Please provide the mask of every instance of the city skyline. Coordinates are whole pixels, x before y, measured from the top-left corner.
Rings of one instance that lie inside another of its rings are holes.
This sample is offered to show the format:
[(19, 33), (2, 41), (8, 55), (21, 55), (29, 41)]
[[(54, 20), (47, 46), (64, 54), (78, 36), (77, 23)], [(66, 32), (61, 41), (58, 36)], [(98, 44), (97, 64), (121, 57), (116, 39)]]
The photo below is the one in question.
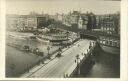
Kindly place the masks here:
[(118, 11), (120, 11), (120, 1), (113, 1), (107, 0), (109, 1), (97, 0), (85, 0), (87, 1), (83, 0), (37, 0), (39, 1), (31, 0), (6, 0), (6, 13), (9, 14), (28, 14), (32, 11), (36, 12), (42, 14), (40, 13), (48, 14), (52, 15), (58, 13), (67, 13), (74, 10), (77, 11), (81, 11), (82, 13), (86, 13), (87, 11), (89, 12), (93, 12), (95, 14), (105, 14), (114, 13)]

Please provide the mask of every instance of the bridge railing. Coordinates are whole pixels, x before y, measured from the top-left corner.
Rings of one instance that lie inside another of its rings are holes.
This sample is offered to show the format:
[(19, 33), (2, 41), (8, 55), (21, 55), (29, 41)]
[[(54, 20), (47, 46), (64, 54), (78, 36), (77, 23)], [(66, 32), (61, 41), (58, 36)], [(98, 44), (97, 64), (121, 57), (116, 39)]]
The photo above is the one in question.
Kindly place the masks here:
[[(92, 56), (92, 52), (96, 46), (97, 42), (95, 42), (97, 41), (93, 42), (91, 47), (90, 48), (87, 52), (88, 53), (83, 53), (80, 55), (78, 56), (80, 56), (80, 60), (78, 64), (79, 64), (80, 67), (91, 54)], [(77, 63), (74, 63), (69, 69), (66, 73), (67, 74), (64, 74), (65, 79), (67, 77), (72, 77), (74, 73), (78, 70), (78, 66)]]

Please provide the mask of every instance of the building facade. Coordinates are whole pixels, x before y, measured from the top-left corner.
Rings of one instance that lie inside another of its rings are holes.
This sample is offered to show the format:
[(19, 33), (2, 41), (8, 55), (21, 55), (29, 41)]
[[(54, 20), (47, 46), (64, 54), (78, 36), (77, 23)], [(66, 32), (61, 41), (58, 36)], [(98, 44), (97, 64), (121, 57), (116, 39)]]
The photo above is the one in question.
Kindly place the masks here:
[(106, 33), (109, 34), (120, 34), (120, 17), (119, 13), (115, 14), (109, 14), (101, 15), (99, 16), (99, 20), (96, 21), (100, 22), (96, 24), (101, 28), (101, 31)]
[(110, 46), (120, 48), (120, 39), (117, 37), (110, 37), (100, 36), (99, 41), (99, 43), (106, 46)]
[(26, 31), (35, 30), (33, 29), (44, 27), (46, 25), (46, 21), (48, 20), (45, 16), (41, 15), (7, 15), (6, 18), (6, 23), (7, 21), (6, 25), (7, 29), (10, 29), (20, 31)]
[(85, 13), (81, 13), (80, 11), (75, 11), (71, 12), (71, 11), (67, 14), (60, 14), (62, 15), (58, 14), (57, 13), (58, 17), (57, 15), (57, 20), (59, 20), (64, 24), (70, 27), (77, 27), (79, 29), (86, 29), (84, 30), (90, 29), (88, 30), (95, 28), (96, 27), (95, 23), (96, 25), (96, 20), (95, 16), (92, 12), (88, 13), (89, 12)]

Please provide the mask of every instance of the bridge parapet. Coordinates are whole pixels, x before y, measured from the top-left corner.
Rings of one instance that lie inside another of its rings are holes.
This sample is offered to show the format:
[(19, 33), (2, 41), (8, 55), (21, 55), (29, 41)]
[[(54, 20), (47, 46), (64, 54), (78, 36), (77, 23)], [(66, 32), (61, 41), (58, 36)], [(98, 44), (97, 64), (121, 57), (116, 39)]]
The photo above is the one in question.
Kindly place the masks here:
[(97, 43), (95, 40), (94, 42), (90, 42), (90, 45), (88, 49), (84, 52), (78, 55), (79, 56), (78, 59), (80, 60), (74, 60), (74, 63), (64, 75), (65, 79), (67, 77), (71, 77), (75, 74), (74, 73), (78, 72), (78, 76), (80, 73), (80, 67), (83, 63), (84, 65), (84, 63), (87, 59), (88, 58), (93, 55), (94, 54), (92, 54), (94, 49), (95, 49)]

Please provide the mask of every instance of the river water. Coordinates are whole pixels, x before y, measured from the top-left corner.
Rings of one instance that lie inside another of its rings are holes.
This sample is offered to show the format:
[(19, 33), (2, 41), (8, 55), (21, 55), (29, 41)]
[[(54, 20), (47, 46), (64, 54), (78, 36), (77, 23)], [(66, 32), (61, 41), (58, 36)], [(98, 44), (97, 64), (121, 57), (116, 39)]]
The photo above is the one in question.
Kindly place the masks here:
[(120, 78), (120, 56), (119, 55), (111, 54), (107, 53), (103, 51), (102, 51), (94, 57), (95, 61), (95, 63), (92, 67), (88, 72), (87, 74), (82, 77), (93, 78)]

